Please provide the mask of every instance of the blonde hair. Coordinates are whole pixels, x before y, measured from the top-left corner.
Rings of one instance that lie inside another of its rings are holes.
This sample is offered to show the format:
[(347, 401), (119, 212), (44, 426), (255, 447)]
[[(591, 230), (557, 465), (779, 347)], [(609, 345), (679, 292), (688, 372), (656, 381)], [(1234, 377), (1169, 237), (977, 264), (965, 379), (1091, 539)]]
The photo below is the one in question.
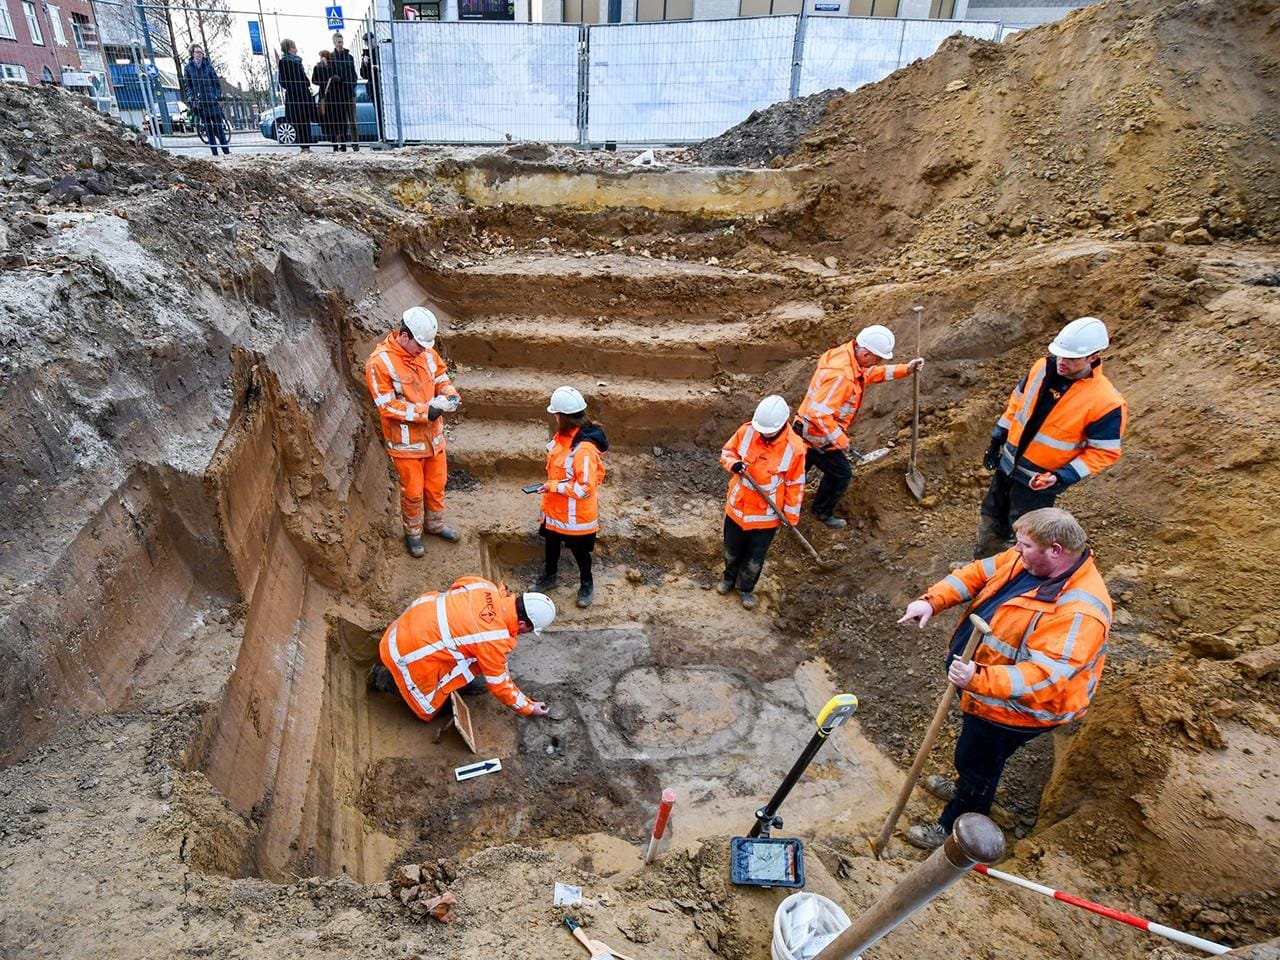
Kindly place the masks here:
[(1067, 552), (1078, 555), (1084, 550), (1087, 540), (1086, 534), (1080, 523), (1067, 511), (1054, 507), (1034, 510), (1022, 515), (1013, 525), (1015, 531), (1024, 533), (1044, 549), (1058, 543)]

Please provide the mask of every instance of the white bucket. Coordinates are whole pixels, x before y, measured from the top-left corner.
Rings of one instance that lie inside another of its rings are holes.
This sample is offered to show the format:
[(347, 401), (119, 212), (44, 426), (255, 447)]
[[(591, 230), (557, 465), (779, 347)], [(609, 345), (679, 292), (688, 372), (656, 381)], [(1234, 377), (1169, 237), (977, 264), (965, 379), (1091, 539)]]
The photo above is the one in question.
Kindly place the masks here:
[(772, 960), (812, 960), (826, 945), (851, 924), (850, 919), (838, 905), (823, 896), (806, 892), (789, 895), (780, 905), (775, 913), (771, 950)]

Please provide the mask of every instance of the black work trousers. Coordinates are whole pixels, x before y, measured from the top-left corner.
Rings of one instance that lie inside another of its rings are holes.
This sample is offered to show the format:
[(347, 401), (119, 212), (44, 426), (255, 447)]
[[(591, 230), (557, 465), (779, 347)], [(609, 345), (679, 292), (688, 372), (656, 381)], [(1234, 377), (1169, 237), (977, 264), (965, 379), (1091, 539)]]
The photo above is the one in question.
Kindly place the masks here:
[(966, 712), (955, 750), (954, 761), (957, 774), (957, 787), (955, 796), (946, 806), (939, 820), (942, 827), (949, 834), (956, 819), (963, 813), (974, 812), (985, 815), (990, 811), (1006, 761), (1022, 746), (1050, 728), (1045, 727), (1020, 729), (1003, 726)]
[(596, 541), (596, 533), (575, 535), (563, 534), (549, 529), (543, 524), (538, 532), (545, 538), (545, 557), (544, 574), (548, 577), (557, 577), (562, 545), (568, 547), (578, 567), (581, 586), (591, 586), (593, 582), (592, 563), (594, 546)]
[(812, 503), (812, 513), (819, 518), (831, 517), (843, 496), (850, 486), (852, 475), (852, 466), (845, 452), (839, 449), (820, 449), (808, 447), (806, 455), (806, 472), (816, 467), (821, 471), (823, 475)]
[(979, 559), (994, 555), (1010, 546), (1014, 538), (1013, 525), (1019, 517), (1033, 510), (1053, 506), (1059, 491), (1058, 485), (1043, 491), (1035, 491), (997, 468), (993, 474), (986, 494), (981, 504), (977, 541), (975, 545), (974, 558)]
[(726, 514), (724, 526), (724, 544), (725, 566), (723, 577), (724, 581), (734, 584), (744, 593), (752, 593), (761, 574), (766, 553), (779, 528), (745, 530)]

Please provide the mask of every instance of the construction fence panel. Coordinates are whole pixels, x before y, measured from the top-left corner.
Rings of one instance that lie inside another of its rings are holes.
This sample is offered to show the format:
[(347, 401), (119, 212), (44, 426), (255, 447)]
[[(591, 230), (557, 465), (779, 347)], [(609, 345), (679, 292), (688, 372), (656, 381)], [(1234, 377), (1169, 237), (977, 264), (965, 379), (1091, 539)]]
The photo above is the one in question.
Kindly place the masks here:
[(930, 56), (947, 37), (959, 32), (986, 39), (996, 39), (1000, 28), (999, 23), (980, 21), (913, 20), (878, 18), (810, 17), (807, 22), (803, 48), (799, 93), (802, 96), (836, 87), (851, 89), (881, 80), (900, 67), (917, 59)]
[(787, 99), (797, 18), (793, 15), (729, 20), (680, 21), (591, 26), (588, 31), (587, 106), (587, 140), (591, 142), (694, 142), (713, 136), (744, 120), (752, 111)]
[(564, 24), (398, 21), (393, 24), (379, 24), (377, 34), (392, 41), (380, 55), (383, 96), (391, 108), (385, 111), (386, 139), (451, 143), (499, 143), (511, 140), (535, 140), (564, 143), (578, 141), (579, 26)]

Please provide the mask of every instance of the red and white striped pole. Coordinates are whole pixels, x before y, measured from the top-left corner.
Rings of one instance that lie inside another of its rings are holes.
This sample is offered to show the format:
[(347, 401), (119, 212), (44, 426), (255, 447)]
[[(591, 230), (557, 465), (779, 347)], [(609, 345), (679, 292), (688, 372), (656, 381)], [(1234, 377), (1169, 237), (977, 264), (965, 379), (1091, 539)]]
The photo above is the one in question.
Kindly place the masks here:
[(675, 799), (675, 793), (673, 789), (668, 788), (663, 790), (660, 804), (652, 833), (644, 859), (644, 863), (648, 864), (654, 859), (659, 842), (663, 838)]
[(1084, 899), (977, 863), (973, 869), (983, 874), (1032, 891), (1126, 924), (1167, 939), (1215, 955), (1228, 953), (1232, 948), (1099, 904)]

